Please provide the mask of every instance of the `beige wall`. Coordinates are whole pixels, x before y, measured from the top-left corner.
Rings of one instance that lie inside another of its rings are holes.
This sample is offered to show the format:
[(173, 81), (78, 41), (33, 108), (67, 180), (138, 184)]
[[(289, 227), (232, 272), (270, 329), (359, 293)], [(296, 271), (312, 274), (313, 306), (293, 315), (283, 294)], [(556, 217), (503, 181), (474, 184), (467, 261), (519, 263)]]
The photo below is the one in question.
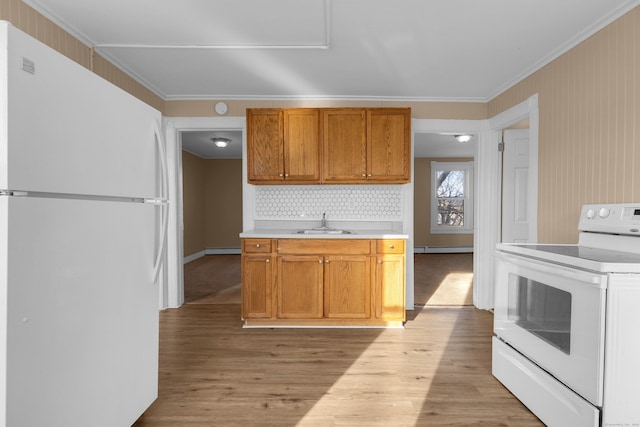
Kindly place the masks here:
[(419, 247), (425, 246), (432, 247), (473, 247), (473, 234), (430, 234), (430, 228), (431, 215), (430, 204), (431, 172), (431, 161), (439, 161), (460, 162), (473, 161), (473, 158), (416, 158), (414, 165), (414, 246)]
[(640, 82), (640, 8), (639, 6), (559, 58), (489, 102), (489, 115), (493, 116), (519, 103), (535, 93), (539, 93), (539, 177), (538, 238), (541, 243), (576, 243), (578, 234), (576, 227), (581, 205), (587, 203), (611, 203), (640, 202)]
[(242, 231), (242, 159), (210, 159), (206, 161), (205, 172), (205, 243), (207, 248), (240, 248), (240, 240), (239, 235)]
[(184, 233), (184, 255), (188, 256), (209, 248), (240, 248), (239, 234), (242, 230), (242, 159), (203, 159), (183, 150), (183, 211)]
[(206, 248), (205, 239), (205, 206), (206, 160), (185, 151), (182, 151), (183, 180), (183, 203), (184, 245), (184, 255), (187, 256), (202, 251)]

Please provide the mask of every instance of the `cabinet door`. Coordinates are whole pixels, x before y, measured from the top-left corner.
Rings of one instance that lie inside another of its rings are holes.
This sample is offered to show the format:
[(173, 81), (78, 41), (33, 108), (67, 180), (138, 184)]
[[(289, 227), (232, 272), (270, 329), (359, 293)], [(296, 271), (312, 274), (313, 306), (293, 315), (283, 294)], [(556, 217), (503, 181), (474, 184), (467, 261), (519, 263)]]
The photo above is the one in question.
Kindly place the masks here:
[(377, 319), (386, 320), (400, 320), (404, 321), (406, 317), (405, 312), (405, 259), (404, 255), (394, 255), (386, 254), (377, 256), (375, 268), (375, 312)]
[(283, 255), (277, 257), (276, 287), (277, 291), (277, 317), (284, 319), (320, 319), (323, 315), (323, 268), (324, 262), (323, 257), (314, 255), (301, 256), (295, 255)]
[(272, 318), (272, 257), (269, 255), (242, 255), (242, 318)]
[(332, 109), (323, 111), (323, 145), (324, 149), (323, 182), (361, 182), (366, 179), (366, 111), (362, 109)]
[(319, 110), (315, 109), (288, 109), (284, 111), (284, 164), (285, 180), (290, 181), (319, 181), (320, 177), (320, 166), (319, 115)]
[(283, 128), (282, 109), (247, 109), (247, 150), (248, 178), (249, 182), (276, 182), (284, 180)]
[(328, 318), (353, 318), (366, 319), (371, 317), (371, 298), (370, 294), (371, 280), (370, 257), (362, 255), (340, 256), (326, 256), (325, 261), (324, 300), (324, 316)]
[(410, 109), (369, 109), (367, 113), (367, 177), (368, 181), (395, 182), (410, 182)]

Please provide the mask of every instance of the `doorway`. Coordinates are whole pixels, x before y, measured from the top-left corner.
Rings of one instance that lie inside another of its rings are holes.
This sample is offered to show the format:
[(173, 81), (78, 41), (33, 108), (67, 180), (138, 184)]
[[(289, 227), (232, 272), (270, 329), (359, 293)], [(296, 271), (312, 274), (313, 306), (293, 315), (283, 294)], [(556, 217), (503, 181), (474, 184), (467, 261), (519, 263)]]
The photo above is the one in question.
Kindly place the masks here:
[(185, 258), (184, 291), (185, 303), (192, 303), (196, 301), (235, 301), (239, 290), (239, 269), (234, 268), (233, 254), (240, 254), (240, 242), (239, 235), (242, 230), (242, 131), (213, 130), (181, 131), (180, 138), (182, 146), (183, 208), (183, 245)]
[[(163, 307), (176, 308), (184, 304), (184, 274), (185, 250), (184, 245), (186, 232), (184, 211), (185, 197), (183, 162), (183, 133), (202, 132), (198, 137), (209, 139), (215, 137), (206, 133), (224, 134), (229, 132), (235, 135), (240, 155), (239, 164), (244, 151), (244, 137), (245, 122), (243, 117), (217, 117), (213, 118), (165, 118), (165, 125), (170, 177), (169, 181), (170, 207), (168, 242), (169, 260), (167, 265), (169, 282), (163, 293)], [(201, 234), (206, 238), (189, 249), (190, 256), (187, 260), (200, 258), (207, 253), (239, 253), (239, 243), (230, 242), (220, 243), (221, 234), (218, 224), (225, 224), (230, 210), (225, 208), (224, 198), (210, 197), (212, 208), (219, 216), (214, 216), (212, 224), (207, 228), (205, 218), (198, 219), (196, 213), (196, 227), (200, 227)], [(216, 191), (226, 191), (229, 186), (231, 173), (225, 173), (213, 180), (216, 184), (208, 186)], [(245, 170), (232, 168), (240, 176), (237, 180), (240, 188), (231, 192), (240, 207), (240, 213), (244, 202), (241, 184), (241, 177)], [(195, 197), (186, 196), (188, 201), (202, 199), (200, 205), (207, 212), (205, 197), (198, 197), (199, 189)], [(229, 236), (238, 237), (239, 233), (231, 230)], [(213, 235), (212, 240), (207, 240), (207, 235)], [(221, 167), (216, 167), (212, 170), (221, 171)], [(206, 176), (205, 172), (200, 171), (201, 176)], [(222, 159), (208, 159), (212, 162)], [(188, 222), (194, 219), (187, 217)], [(189, 157), (194, 154), (184, 154)], [(207, 214), (200, 214), (201, 218)], [(196, 208), (195, 212), (202, 211)], [(242, 218), (241, 214), (237, 217)]]
[[(478, 135), (469, 133), (470, 140), (461, 142), (455, 137), (465, 132), (421, 132), (414, 134), (414, 240), (415, 304), (419, 306), (432, 305), (472, 305), (473, 271), (473, 228), (464, 220), (450, 227), (438, 220), (440, 216), (441, 207), (435, 198), (437, 183), (437, 170), (431, 170), (435, 165), (474, 164)], [(473, 197), (473, 186), (468, 186), (473, 180), (471, 179), (456, 187), (456, 196)], [(468, 204), (463, 203), (456, 205), (456, 211), (466, 218), (473, 218), (473, 203)]]
[[(190, 261), (205, 255), (218, 254), (239, 253), (240, 247), (239, 234), (242, 230), (242, 131), (213, 130), (184, 131), (180, 134), (182, 145), (183, 211), (184, 234), (183, 239), (185, 260)], [(219, 147), (215, 144), (221, 141), (227, 145)]]

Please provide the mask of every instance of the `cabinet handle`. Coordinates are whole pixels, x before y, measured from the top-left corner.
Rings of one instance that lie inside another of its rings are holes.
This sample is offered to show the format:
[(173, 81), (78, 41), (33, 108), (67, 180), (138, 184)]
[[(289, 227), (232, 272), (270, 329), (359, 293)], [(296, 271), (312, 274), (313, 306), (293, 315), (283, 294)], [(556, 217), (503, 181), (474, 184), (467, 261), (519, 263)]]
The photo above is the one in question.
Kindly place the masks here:
[(289, 174), (285, 174), (285, 177), (289, 177)]
[(320, 258), (319, 263), (322, 264), (323, 262), (322, 258), (321, 260)]
[(331, 262), (328, 260), (325, 261), (326, 265), (327, 264)]
[(389, 246), (390, 249), (394, 249), (395, 247), (395, 245), (391, 244)]
[(270, 259), (266, 259), (265, 261), (266, 263), (270, 263)]
[(279, 177), (283, 177), (283, 174), (281, 173), (280, 172)]
[(370, 177), (373, 175), (371, 174), (366, 175), (369, 177)]
[(380, 264), (382, 264), (382, 260), (380, 259), (378, 259), (377, 263)]
[(260, 248), (260, 244), (258, 242), (256, 245), (256, 248)]
[(362, 177), (366, 177), (366, 174), (364, 173), (363, 172)]

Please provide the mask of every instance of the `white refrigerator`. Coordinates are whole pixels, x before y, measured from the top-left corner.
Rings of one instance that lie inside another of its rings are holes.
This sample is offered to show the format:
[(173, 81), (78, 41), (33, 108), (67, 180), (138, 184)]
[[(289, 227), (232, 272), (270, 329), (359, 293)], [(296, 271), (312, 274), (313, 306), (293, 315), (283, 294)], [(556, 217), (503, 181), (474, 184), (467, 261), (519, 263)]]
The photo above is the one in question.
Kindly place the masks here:
[(158, 274), (161, 268), (166, 222), (164, 149), (159, 124), (161, 113), (7, 23), (0, 21), (0, 426), (130, 426), (157, 397), (158, 359)]

